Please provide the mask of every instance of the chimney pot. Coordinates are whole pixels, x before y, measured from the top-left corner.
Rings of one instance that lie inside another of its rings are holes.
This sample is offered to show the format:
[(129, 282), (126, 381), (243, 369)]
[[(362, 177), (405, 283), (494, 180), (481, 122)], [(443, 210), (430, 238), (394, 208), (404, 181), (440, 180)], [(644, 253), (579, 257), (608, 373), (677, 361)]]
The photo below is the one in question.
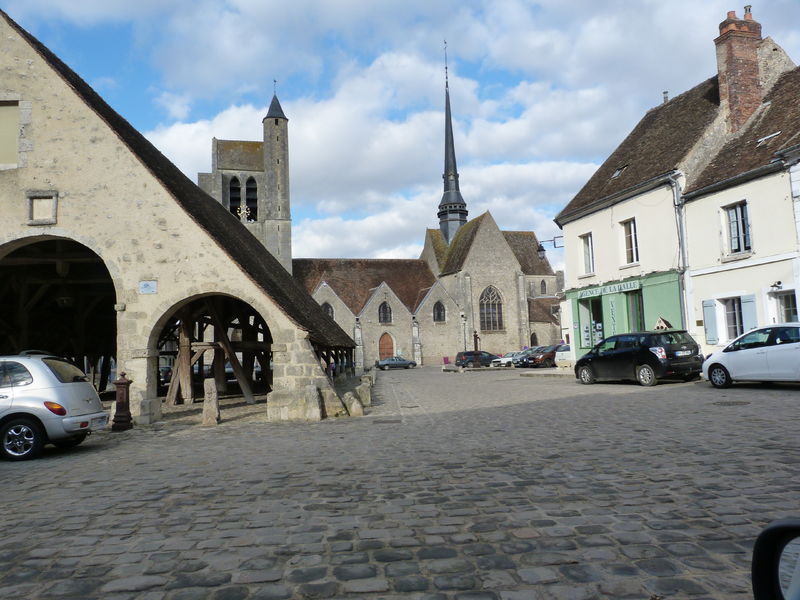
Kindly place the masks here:
[(745, 13), (744, 18), (750, 20), (754, 19), (753, 18), (751, 10), (752, 6), (752, 5), (747, 5), (744, 7)]
[(737, 19), (736, 12), (737, 11), (728, 11), (727, 15), (727, 19)]
[(669, 92), (665, 90), (664, 92), (663, 90), (663, 103), (667, 103), (669, 100)]

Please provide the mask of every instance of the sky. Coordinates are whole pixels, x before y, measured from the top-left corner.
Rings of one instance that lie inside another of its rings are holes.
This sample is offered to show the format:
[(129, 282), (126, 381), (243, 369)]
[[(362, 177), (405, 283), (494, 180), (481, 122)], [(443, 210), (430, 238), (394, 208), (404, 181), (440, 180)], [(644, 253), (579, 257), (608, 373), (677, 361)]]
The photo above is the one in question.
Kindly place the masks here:
[[(294, 257), (418, 258), (427, 228), (438, 228), (437, 207), (443, 191), (444, 133), (445, 39), (457, 160), (462, 194), (472, 219), (489, 210), (502, 230), (533, 230), (544, 243), (554, 268), (564, 265), (554, 218), (649, 109), (661, 103), (666, 90), (672, 98), (717, 73), (713, 39), (730, 9), (743, 17), (743, 7), (719, 0), (107, 0), (6, 0), (3, 10), (58, 55), (193, 180), (211, 168), (211, 138), (262, 140), (262, 121), (275, 90), (288, 119)], [(751, 8), (766, 37), (771, 36), (797, 62), (800, 58), (800, 0), (764, 0)]]

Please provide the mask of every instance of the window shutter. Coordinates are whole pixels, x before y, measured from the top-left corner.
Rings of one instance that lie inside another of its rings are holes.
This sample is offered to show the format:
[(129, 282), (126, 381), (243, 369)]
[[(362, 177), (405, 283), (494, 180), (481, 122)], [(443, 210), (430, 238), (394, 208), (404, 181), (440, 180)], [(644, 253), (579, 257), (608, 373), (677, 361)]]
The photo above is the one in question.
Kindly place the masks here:
[(757, 327), (758, 323), (756, 307), (756, 299), (755, 295), (741, 296), (742, 321), (743, 325), (743, 331), (748, 331)]
[(703, 308), (704, 323), (705, 331), (706, 343), (711, 344), (716, 344), (719, 340), (717, 332), (716, 311), (716, 300), (704, 300), (702, 304)]

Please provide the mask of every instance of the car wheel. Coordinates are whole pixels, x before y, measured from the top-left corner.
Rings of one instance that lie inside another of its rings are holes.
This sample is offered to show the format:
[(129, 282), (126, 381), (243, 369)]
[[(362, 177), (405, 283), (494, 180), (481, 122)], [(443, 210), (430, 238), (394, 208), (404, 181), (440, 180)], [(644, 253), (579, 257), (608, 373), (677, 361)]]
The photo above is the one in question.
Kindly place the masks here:
[(381, 366), (381, 369), (384, 370), (384, 371), (389, 369), (389, 366), (388, 365), (385, 365)]
[(718, 364), (713, 364), (708, 371), (708, 377), (713, 386), (717, 388), (727, 388), (731, 386), (732, 382), (730, 375), (726, 368)]
[(474, 368), (475, 365), (473, 361), (471, 361), (467, 363), (467, 367), (470, 368)]
[(578, 371), (578, 378), (582, 384), (593, 384), (596, 379), (594, 374), (591, 368), (587, 366), (581, 366)]
[(40, 426), (30, 419), (18, 418), (5, 423), (0, 429), (0, 449), (4, 458), (15, 461), (33, 459), (40, 453), (44, 442), (44, 434)]
[(405, 369), (409, 369), (411, 367), (410, 363), (409, 365), (405, 365), (404, 367)]
[(54, 446), (64, 449), (68, 448), (72, 448), (77, 446), (81, 444), (87, 437), (89, 433), (82, 433), (70, 438), (54, 441), (52, 442)]
[(640, 385), (648, 387), (656, 385), (657, 379), (654, 370), (650, 365), (644, 364), (636, 368), (636, 378)]

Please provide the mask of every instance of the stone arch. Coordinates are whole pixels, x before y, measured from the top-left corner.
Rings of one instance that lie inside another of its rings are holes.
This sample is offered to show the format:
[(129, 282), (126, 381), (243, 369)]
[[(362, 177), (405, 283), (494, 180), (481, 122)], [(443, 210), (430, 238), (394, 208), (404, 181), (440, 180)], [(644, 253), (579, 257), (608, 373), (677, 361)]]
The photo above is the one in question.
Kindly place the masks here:
[(378, 341), (378, 355), (380, 360), (391, 357), (395, 355), (395, 341), (391, 334), (384, 332), (380, 337)]
[(151, 331), (148, 346), (157, 359), (150, 368), (155, 368), (158, 385), (157, 393), (172, 404), (184, 402), (189, 403), (202, 396), (202, 383), (205, 378), (214, 378), (218, 392), (240, 394), (250, 403), (255, 401), (255, 395), (269, 393), (272, 388), (272, 332), (263, 316), (248, 302), (230, 295), (218, 293), (206, 293), (187, 298), (169, 307), (159, 319)]
[(547, 286), (546, 282), (543, 278), (540, 283), (540, 294), (543, 295), (547, 295)]
[(446, 309), (444, 303), (440, 300), (434, 304), (432, 318), (434, 322), (446, 322)]
[(39, 349), (72, 359), (91, 375), (100, 392), (106, 388), (117, 353), (117, 314), (115, 310), (117, 287), (108, 267), (100, 255), (88, 246), (69, 237), (51, 236), (30, 236), (17, 239), (0, 248), (0, 354), (11, 354), (30, 349)]
[(384, 301), (380, 305), (378, 309), (378, 322), (382, 324), (389, 324), (393, 322), (392, 311), (391, 307), (388, 302)]
[(504, 330), (503, 309), (503, 299), (498, 289), (489, 284), (480, 295), (479, 302), (480, 328), (483, 331)]
[(330, 303), (326, 302), (324, 302), (321, 306), (322, 310), (332, 319), (336, 318), (335, 317), (335, 314), (334, 309)]
[(230, 179), (228, 193), (229, 207), (229, 211), (238, 218), (241, 218), (241, 185), (238, 178), (234, 176)]
[(254, 222), (258, 220), (258, 187), (255, 178), (251, 176), (246, 180), (245, 189), (245, 204), (247, 212), (246, 220), (249, 222)]

